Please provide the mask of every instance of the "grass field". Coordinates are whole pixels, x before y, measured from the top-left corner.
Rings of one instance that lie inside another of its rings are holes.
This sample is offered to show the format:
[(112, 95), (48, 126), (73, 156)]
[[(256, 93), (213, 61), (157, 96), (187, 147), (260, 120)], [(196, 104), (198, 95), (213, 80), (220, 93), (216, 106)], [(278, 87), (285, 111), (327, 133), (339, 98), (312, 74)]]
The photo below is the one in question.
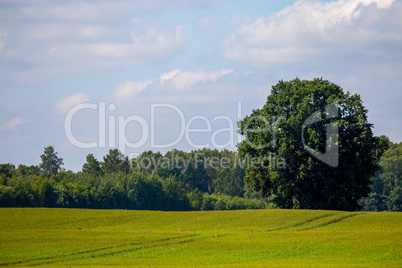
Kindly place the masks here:
[(105, 210), (25, 208), (0, 208), (0, 267), (17, 266), (45, 266), (78, 267), (94, 266), (187, 267), (327, 267), (402, 267), (402, 213), (374, 213), (302, 210), (257, 210), (194, 212), (167, 212), (145, 211)]

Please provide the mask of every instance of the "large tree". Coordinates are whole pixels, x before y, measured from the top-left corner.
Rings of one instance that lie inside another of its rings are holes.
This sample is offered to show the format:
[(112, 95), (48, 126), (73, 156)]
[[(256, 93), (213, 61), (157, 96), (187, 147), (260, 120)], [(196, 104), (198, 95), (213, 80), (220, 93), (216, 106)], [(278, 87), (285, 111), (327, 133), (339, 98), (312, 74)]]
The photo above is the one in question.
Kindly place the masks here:
[(109, 154), (103, 157), (104, 161), (101, 165), (102, 168), (105, 174), (117, 173), (120, 172), (128, 174), (130, 170), (130, 166), (129, 162), (128, 157), (123, 154), (117, 149), (109, 149)]
[(239, 133), (245, 136), (245, 140), (238, 144), (239, 153), (244, 162), (246, 173), (246, 183), (270, 198), (278, 207), (285, 208), (355, 210), (359, 207), (357, 202), (360, 198), (368, 195), (370, 191), (371, 178), (378, 169), (378, 161), (385, 148), (384, 141), (378, 137), (374, 137), (372, 131), (373, 125), (367, 122), (367, 112), (358, 93), (354, 95), (344, 91), (340, 86), (323, 79), (305, 80), (295, 79), (290, 81), (280, 81), (273, 87), (265, 105), (260, 109), (254, 110), (251, 115), (239, 122)]
[(88, 154), (86, 158), (86, 163), (84, 163), (82, 170), (83, 173), (91, 174), (97, 176), (97, 175), (101, 175), (103, 174), (103, 170), (101, 168), (100, 162), (92, 155), (94, 154)]
[(47, 176), (49, 176), (53, 174), (57, 174), (60, 168), (63, 164), (63, 159), (58, 157), (56, 152), (55, 151), (53, 146), (49, 146), (45, 148), (44, 147), (44, 152), (41, 156), (40, 155), (42, 162), (39, 166), (41, 172)]

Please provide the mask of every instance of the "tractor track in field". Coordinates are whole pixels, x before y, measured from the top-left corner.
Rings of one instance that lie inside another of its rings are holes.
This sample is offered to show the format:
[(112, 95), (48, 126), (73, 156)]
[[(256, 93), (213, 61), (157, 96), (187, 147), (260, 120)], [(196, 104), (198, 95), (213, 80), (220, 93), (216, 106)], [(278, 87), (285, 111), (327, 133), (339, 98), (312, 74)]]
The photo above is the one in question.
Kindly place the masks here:
[(324, 218), (329, 217), (335, 215), (335, 213), (329, 213), (320, 216), (314, 217), (309, 219), (292, 225), (276, 228), (265, 231), (266, 232), (279, 231), (295, 227), (298, 227), (311, 222)]
[[(281, 227), (268, 230), (261, 232), (267, 232), (280, 231), (285, 230), (291, 228), (299, 227), (312, 222), (322, 219), (330, 217), (336, 215), (336, 213), (328, 213), (323, 215), (311, 218), (298, 223), (293, 224), (288, 226)], [(298, 229), (298, 231), (308, 230), (325, 226), (342, 221), (342, 220), (362, 214), (363, 213), (354, 213), (352, 214), (344, 215), (320, 224), (309, 227)]]
[[(191, 235), (171, 237), (151, 241), (147, 243), (149, 245), (138, 243), (130, 243), (122, 245), (116, 246), (105, 247), (91, 250), (75, 252), (68, 253), (55, 256), (51, 256), (21, 261), (9, 262), (4, 263), (0, 263), (0, 266), (10, 266), (17, 265), (34, 266), (38, 266), (55, 263), (69, 261), (92, 258), (103, 257), (126, 253), (134, 251), (152, 248), (157, 247), (162, 247), (167, 246), (187, 243), (210, 238), (216, 238), (230, 235), (232, 234), (222, 234), (197, 237), (198, 236), (193, 234)], [(173, 240), (175, 240), (167, 243), (162, 242)], [(110, 251), (102, 252), (106, 250)]]
[(308, 230), (316, 228), (322, 227), (339, 222), (345, 219), (357, 216), (357, 215), (361, 215), (363, 213), (352, 213), (354, 214), (350, 214), (339, 217), (323, 223), (315, 226), (299, 229), (299, 231)]
[[(38, 261), (43, 261), (60, 258), (66, 257), (75, 256), (94, 253), (101, 251), (125, 247), (138, 245), (142, 245), (142, 243), (130, 243), (126, 244), (120, 245), (115, 246), (103, 247), (90, 250), (86, 250), (82, 251), (68, 253), (51, 256), (44, 257), (27, 260), (11, 262), (0, 263), (0, 266), (4, 266), (21, 264), (33, 262)], [(185, 236), (181, 236), (171, 237), (150, 241), (149, 243), (161, 242), (170, 240), (183, 238), (195, 236), (196, 235), (189, 235)]]

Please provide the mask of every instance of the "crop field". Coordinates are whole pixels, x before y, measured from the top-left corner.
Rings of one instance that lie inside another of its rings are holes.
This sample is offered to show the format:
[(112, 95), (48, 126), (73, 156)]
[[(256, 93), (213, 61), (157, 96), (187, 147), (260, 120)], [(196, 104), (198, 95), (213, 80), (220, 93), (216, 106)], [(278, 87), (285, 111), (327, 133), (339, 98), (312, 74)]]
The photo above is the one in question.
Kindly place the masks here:
[(276, 267), (402, 267), (402, 214), (385, 212), (378, 213), (299, 210), (257, 210), (194, 212), (176, 212), (68, 209), (28, 208), (0, 208), (0, 267), (24, 266), (93, 267), (119, 266), (130, 267)]

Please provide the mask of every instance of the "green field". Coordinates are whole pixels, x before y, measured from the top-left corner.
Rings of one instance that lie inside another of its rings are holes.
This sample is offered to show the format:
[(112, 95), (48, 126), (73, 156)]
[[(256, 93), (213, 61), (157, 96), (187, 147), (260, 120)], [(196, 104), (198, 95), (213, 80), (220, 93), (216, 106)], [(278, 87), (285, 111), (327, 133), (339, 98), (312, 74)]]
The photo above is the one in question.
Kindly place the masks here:
[(402, 267), (402, 214), (385, 212), (378, 213), (298, 210), (257, 210), (194, 212), (168, 212), (146, 211), (22, 208), (1, 208), (0, 213), (0, 266), (60, 266), (64, 267), (93, 266), (125, 266), (160, 267), (164, 266), (217, 267), (299, 267), (370, 267), (374, 266), (387, 267)]

